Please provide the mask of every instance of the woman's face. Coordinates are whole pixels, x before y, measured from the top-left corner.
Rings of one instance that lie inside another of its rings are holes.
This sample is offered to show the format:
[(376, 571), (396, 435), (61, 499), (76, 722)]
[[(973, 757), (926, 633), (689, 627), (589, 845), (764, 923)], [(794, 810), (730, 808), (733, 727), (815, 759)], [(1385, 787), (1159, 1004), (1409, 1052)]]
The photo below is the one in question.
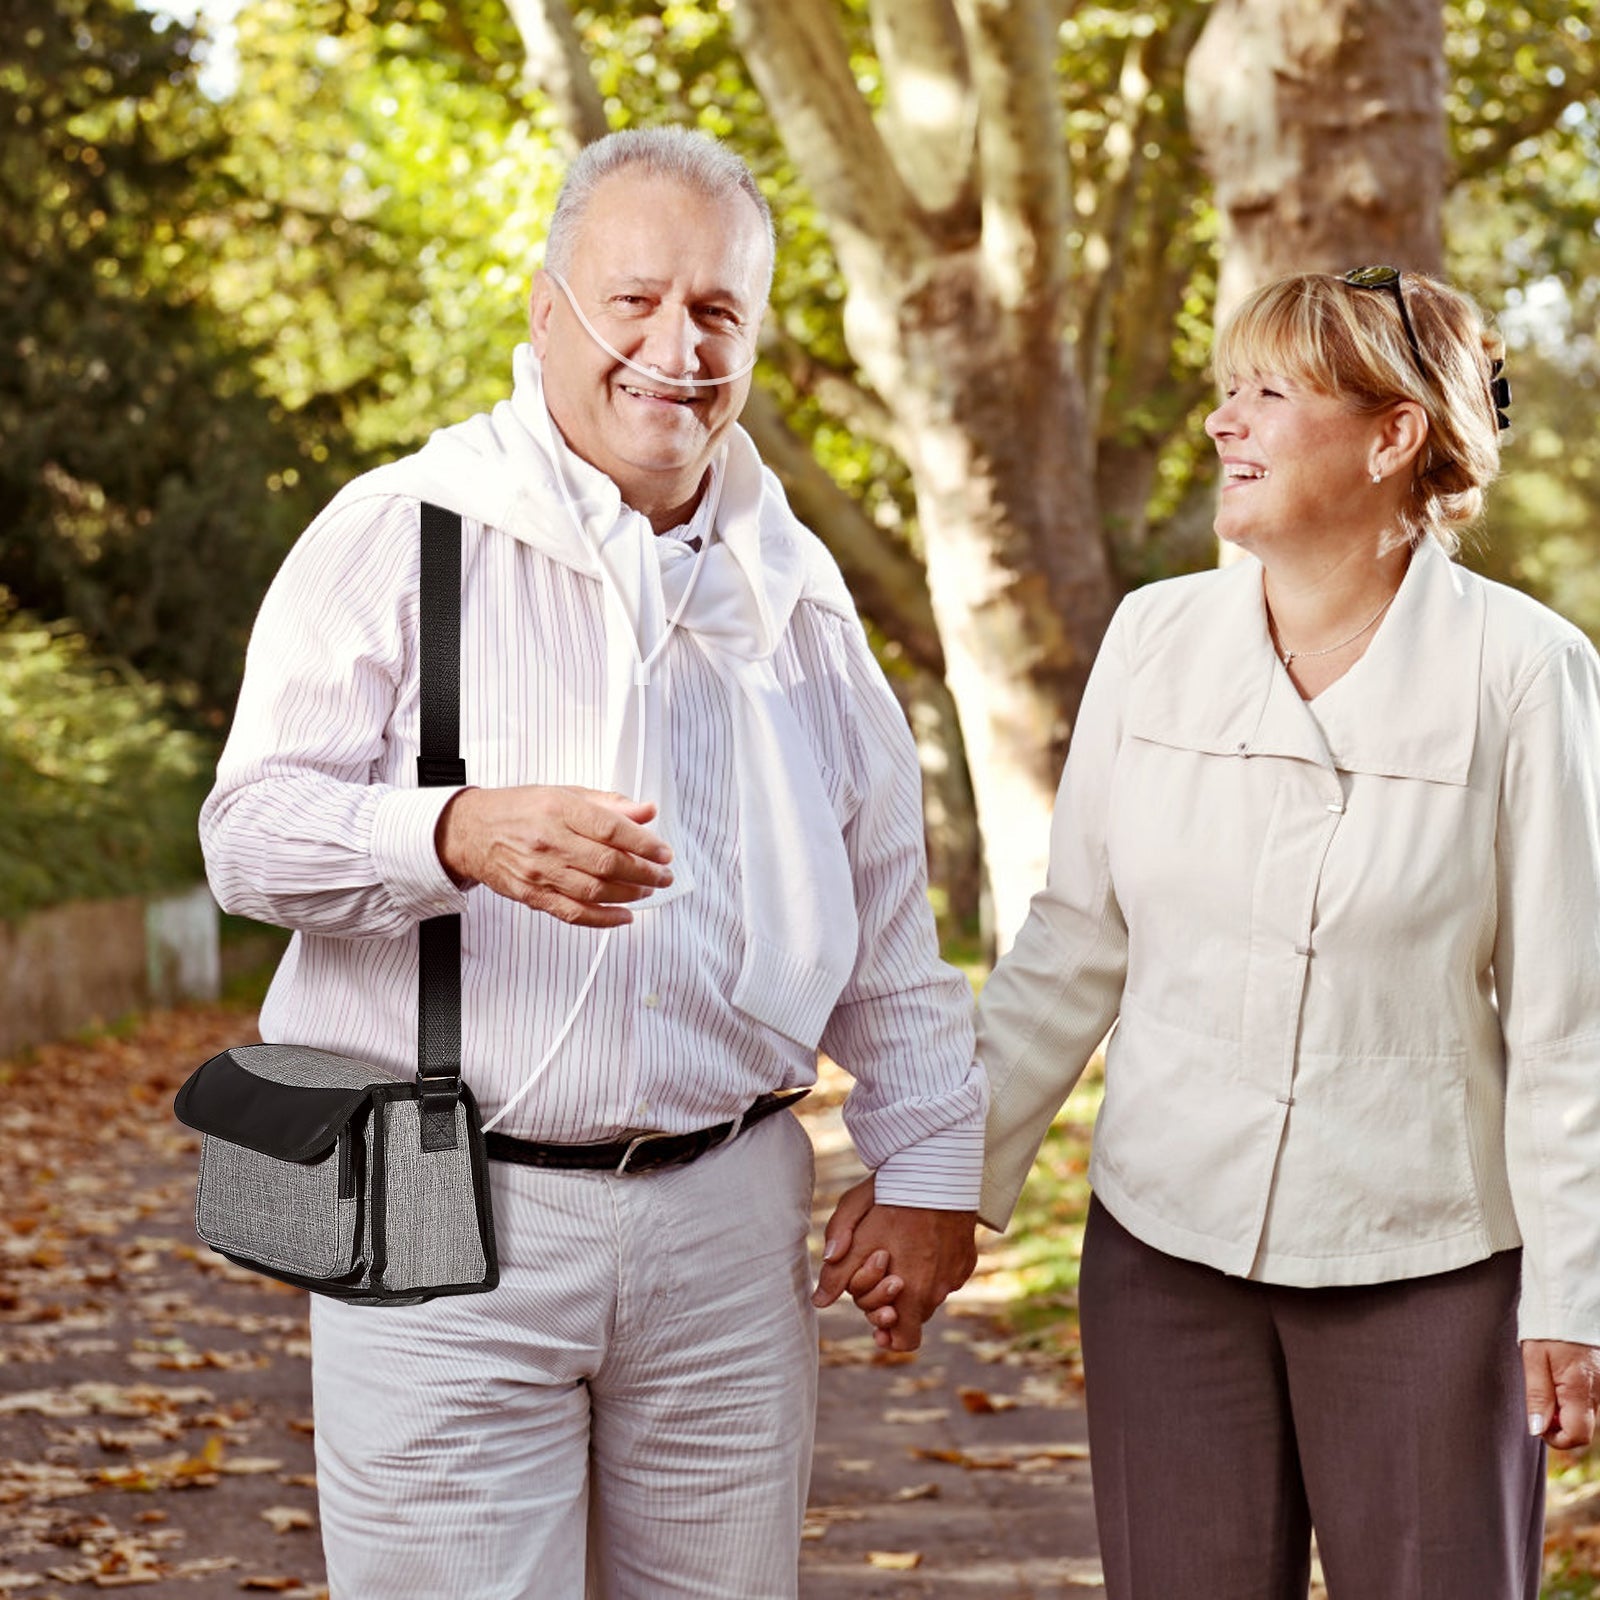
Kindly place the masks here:
[(1219, 452), (1223, 482), (1215, 528), (1218, 536), (1258, 554), (1275, 544), (1317, 542), (1381, 533), (1387, 521), (1388, 497), (1380, 494), (1370, 480), (1379, 450), (1380, 418), (1354, 411), (1341, 400), (1309, 389), (1303, 382), (1275, 374), (1254, 372), (1231, 377), (1222, 401), (1204, 423)]

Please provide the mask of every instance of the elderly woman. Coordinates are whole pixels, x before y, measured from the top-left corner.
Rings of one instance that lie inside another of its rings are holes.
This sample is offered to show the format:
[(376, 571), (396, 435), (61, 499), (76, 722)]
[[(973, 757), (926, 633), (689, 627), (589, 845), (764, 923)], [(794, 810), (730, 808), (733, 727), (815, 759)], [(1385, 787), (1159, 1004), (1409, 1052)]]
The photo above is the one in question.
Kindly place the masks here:
[(1224, 477), (1216, 530), (1250, 559), (1138, 590), (1113, 618), (1086, 693), (1056, 805), (1048, 883), (981, 999), (979, 1048), (993, 1084), (984, 1219), (1004, 1225), (1051, 1119), (1111, 1024), (1080, 1297), (1094, 1487), (1108, 1592), (1116, 1600), (1276, 1600), (1306, 1593), (1313, 1527), (1333, 1600), (1532, 1600), (1539, 1586), (1544, 1445), (1582, 1446), (1593, 1429), (1600, 1325), (1600, 671), (1589, 641), (1546, 608), (1453, 565), (1458, 528), (1475, 517), (1498, 462), (1499, 344), (1466, 298), (1430, 278), (1379, 268), (1282, 278), (1248, 299), (1217, 340), (1221, 402), (1207, 421)]

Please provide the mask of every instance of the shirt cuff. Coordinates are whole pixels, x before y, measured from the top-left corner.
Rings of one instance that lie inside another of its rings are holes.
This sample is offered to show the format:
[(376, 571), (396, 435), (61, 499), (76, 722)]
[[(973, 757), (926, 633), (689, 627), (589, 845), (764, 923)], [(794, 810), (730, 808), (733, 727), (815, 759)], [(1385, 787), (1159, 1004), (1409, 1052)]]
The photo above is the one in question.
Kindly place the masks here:
[(944, 1210), (976, 1210), (981, 1184), (984, 1132), (982, 1120), (945, 1128), (892, 1155), (876, 1170), (874, 1200), (880, 1204)]
[(420, 920), (464, 911), (466, 893), (455, 884), (436, 853), (435, 836), (439, 817), (450, 800), (462, 790), (458, 787), (441, 786), (416, 789), (391, 789), (379, 798), (374, 813), (369, 851), (380, 880), (400, 908)]

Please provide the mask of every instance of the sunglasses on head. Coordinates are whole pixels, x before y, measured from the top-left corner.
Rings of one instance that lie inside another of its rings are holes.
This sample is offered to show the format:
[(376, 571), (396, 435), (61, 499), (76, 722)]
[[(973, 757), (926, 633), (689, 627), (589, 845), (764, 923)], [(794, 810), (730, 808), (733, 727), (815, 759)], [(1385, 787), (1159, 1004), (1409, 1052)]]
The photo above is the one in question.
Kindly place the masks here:
[[(1415, 366), (1426, 383), (1431, 380), (1408, 310), (1403, 291), (1402, 272), (1397, 268), (1385, 264), (1352, 269), (1344, 274), (1342, 281), (1353, 287), (1392, 294), (1401, 319)], [(1510, 382), (1502, 375), (1504, 362), (1498, 359), (1492, 362), (1489, 389), (1491, 408), (1501, 431), (1510, 427), (1510, 420), (1506, 413), (1511, 401)]]

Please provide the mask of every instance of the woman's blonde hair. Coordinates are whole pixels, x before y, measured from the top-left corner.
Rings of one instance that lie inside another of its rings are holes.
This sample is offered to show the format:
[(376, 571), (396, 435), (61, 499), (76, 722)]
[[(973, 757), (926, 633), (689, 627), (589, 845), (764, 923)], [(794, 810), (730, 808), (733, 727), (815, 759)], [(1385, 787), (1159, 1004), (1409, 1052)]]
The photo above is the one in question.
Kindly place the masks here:
[(1490, 389), (1505, 344), (1470, 298), (1435, 279), (1407, 271), (1399, 283), (1426, 373), (1418, 369), (1393, 290), (1360, 287), (1332, 274), (1302, 273), (1282, 277), (1255, 290), (1218, 332), (1212, 366), (1222, 385), (1237, 376), (1269, 372), (1293, 379), (1367, 414), (1404, 399), (1418, 403), (1428, 417), (1429, 437), (1413, 468), (1411, 495), (1402, 515), (1413, 545), (1429, 533), (1453, 556), (1460, 546), (1459, 531), (1480, 515), (1486, 490), (1499, 468), (1499, 425)]

